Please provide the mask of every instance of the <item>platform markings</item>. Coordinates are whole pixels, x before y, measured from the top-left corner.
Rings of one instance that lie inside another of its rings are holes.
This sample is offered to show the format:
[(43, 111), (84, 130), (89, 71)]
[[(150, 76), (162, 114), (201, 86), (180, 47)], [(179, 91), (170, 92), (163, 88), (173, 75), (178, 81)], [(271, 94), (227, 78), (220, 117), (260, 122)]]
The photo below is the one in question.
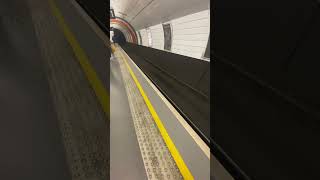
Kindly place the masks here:
[(145, 102), (150, 112), (152, 117), (156, 124), (162, 137), (166, 144), (176, 164), (180, 171), (180, 172), (184, 179), (189, 180), (194, 180), (193, 176), (188, 168), (185, 163), (178, 150), (175, 146), (169, 135), (166, 130), (161, 120), (155, 110), (149, 99), (143, 89), (140, 83), (136, 77), (130, 66), (127, 61), (122, 52), (120, 53), (119, 53), (124, 61), (127, 68), (139, 91)]
[(161, 135), (159, 130), (146, 104), (129, 72), (123, 59), (120, 54), (120, 51), (116, 51), (115, 54), (119, 63), (122, 78), (124, 83), (130, 109), (132, 119), (134, 126), (136, 137), (139, 145), (141, 156), (143, 161), (146, 174), (149, 180), (179, 180), (183, 179), (183, 178), (164, 140)]
[(90, 63), (86, 54), (75, 37), (75, 36), (71, 31), (64, 19), (54, 0), (49, 0), (49, 4), (53, 14), (56, 18), (58, 22), (58, 24), (62, 31), (67, 41), (71, 47), (73, 51), (76, 58), (80, 64), (82, 69), (84, 72), (97, 97), (99, 102), (100, 103), (105, 114), (109, 117), (110, 110), (109, 105), (109, 96), (101, 81)]
[[(180, 114), (173, 106), (164, 96), (158, 89), (151, 81), (133, 61), (125, 52), (124, 54), (126, 55), (127, 59), (129, 59), (136, 68), (142, 75), (153, 89), (163, 101), (171, 111), (176, 118), (180, 123), (186, 130), (200, 148), (207, 157), (209, 160), (210, 158), (210, 149), (208, 146), (201, 138), (186, 121)], [(123, 51), (125, 50), (120, 49)]]

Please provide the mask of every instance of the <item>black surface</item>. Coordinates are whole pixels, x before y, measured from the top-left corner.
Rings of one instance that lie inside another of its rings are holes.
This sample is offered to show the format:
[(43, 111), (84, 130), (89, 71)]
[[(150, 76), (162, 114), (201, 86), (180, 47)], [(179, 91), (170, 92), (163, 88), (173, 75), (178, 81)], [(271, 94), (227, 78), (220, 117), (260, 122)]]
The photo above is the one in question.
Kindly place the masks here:
[(319, 113), (320, 103), (320, 84), (317, 82), (320, 82), (320, 75), (318, 67), (320, 67), (320, 55), (319, 51), (320, 43), (320, 7), (318, 10), (315, 14), (314, 22), (313, 23), (305, 34), (305, 35), (295, 52), (292, 56), (292, 58), (288, 59), (288, 65), (285, 71), (284, 82), (286, 82), (285, 86), (284, 91), (295, 98), (302, 103), (313, 109), (314, 112)]
[(205, 59), (206, 58), (210, 58), (210, 50), (211, 52), (210, 45), (210, 34), (209, 36), (206, 48), (206, 50), (204, 54)]
[(129, 43), (122, 46), (122, 47), (132, 59), (142, 70), (161, 90), (175, 105), (184, 116), (194, 125), (196, 129), (200, 131), (204, 137), (205, 141), (208, 142), (210, 131), (209, 110), (210, 104), (209, 100), (210, 92), (209, 86), (210, 76), (210, 69), (209, 62), (204, 61), (167, 52), (151, 48), (141, 46)]
[(0, 179), (26, 179), (39, 180), (48, 179), (56, 180), (71, 179), (66, 162), (62, 140), (59, 130), (58, 122), (49, 91), (49, 86), (42, 65), (43, 61), (41, 57), (32, 23), (31, 16), (25, 1), (19, 0), (6, 0), (0, 2), (0, 106)]
[(304, 38), (305, 33), (308, 28), (313, 15), (318, 9), (314, 2), (310, 0), (287, 0), (279, 1), (275, 0), (265, 1), (243, 0), (245, 1), (227, 0), (225, 1), (219, 0), (214, 3), (214, 9), (215, 13), (214, 20), (214, 36), (213, 47), (216, 54), (238, 65), (257, 76), (257, 77), (273, 84), (281, 84), (282, 71), (287, 67), (288, 59), (294, 51), (301, 38)]
[[(271, 91), (249, 79), (231, 67), (220, 62), (216, 61), (214, 65), (214, 93), (213, 116), (214, 120), (213, 139), (223, 150), (247, 175), (253, 179), (319, 179), (318, 168), (318, 163), (320, 160), (320, 149), (318, 141), (320, 137), (320, 133), (318, 123), (320, 119), (306, 113), (294, 105), (285, 100)], [(217, 156), (218, 160), (223, 157)]]
[[(214, 18), (213, 65), (213, 115), (212, 138), (233, 161), (252, 179), (319, 179), (318, 166), (320, 159), (319, 102), (320, 74), (316, 67), (320, 67), (318, 51), (319, 47), (320, 13), (319, 6), (313, 1), (288, 1), (259, 1), (247, 0), (243, 1), (227, 0), (227, 1), (214, 1)], [(231, 172), (233, 168), (222, 155), (219, 152), (217, 156)]]
[(110, 25), (110, 11), (107, 9), (110, 9), (110, 5), (109, 1), (103, 0), (76, 0), (88, 14), (99, 26), (109, 37)]

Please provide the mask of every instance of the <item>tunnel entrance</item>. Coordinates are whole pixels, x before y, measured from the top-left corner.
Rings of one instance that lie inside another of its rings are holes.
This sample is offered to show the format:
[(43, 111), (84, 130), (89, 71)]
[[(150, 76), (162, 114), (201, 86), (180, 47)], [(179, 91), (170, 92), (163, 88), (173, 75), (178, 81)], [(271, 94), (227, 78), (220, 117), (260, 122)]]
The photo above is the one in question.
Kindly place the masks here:
[(113, 31), (112, 41), (115, 43), (119, 43), (117, 44), (122, 45), (126, 44), (126, 38), (124, 34), (118, 29), (114, 28), (110, 29)]

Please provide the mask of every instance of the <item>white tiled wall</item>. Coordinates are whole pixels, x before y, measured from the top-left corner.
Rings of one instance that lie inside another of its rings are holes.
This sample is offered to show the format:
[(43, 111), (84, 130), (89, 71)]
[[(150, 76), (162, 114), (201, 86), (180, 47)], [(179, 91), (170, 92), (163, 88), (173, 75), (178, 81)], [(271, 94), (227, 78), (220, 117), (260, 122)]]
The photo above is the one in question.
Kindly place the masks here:
[(140, 29), (140, 32), (142, 40), (142, 44), (140, 45), (147, 46), (149, 45), (148, 35), (146, 29), (142, 29), (141, 31)]
[(171, 21), (172, 31), (172, 44), (171, 51), (174, 53), (180, 54), (200, 59), (205, 51), (210, 31), (210, 17), (209, 10), (205, 10), (200, 12), (182, 17)]
[(148, 46), (151, 47), (152, 47), (152, 41), (153, 43), (151, 31), (148, 27), (146, 30), (147, 31), (148, 39)]
[(139, 31), (136, 31), (137, 39), (138, 44), (142, 43), (141, 42), (141, 40), (139, 35)]
[(164, 48), (164, 36), (162, 24), (158, 24), (160, 25), (157, 25), (150, 27), (150, 29), (152, 36), (152, 47), (158, 49), (163, 50)]
[[(209, 36), (210, 30), (210, 10), (206, 10), (196, 13), (192, 14), (166, 22), (171, 24), (172, 32), (172, 39), (171, 52), (195, 58), (202, 59), (204, 54)], [(148, 28), (151, 30), (152, 38), (152, 47), (163, 50), (164, 48), (164, 36), (162, 24), (159, 24)], [(142, 38), (142, 46), (149, 46), (147, 32), (145, 28), (140, 31)]]

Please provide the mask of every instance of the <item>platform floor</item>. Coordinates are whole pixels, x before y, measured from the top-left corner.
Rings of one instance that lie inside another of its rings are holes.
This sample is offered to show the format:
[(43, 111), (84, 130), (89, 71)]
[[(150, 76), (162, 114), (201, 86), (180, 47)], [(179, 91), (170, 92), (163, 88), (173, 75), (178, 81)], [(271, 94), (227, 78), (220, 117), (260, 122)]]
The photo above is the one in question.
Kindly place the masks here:
[[(188, 131), (182, 123), (177, 118), (178, 115), (166, 103), (163, 96), (159, 95), (160, 92), (155, 87), (150, 81), (126, 54), (121, 48), (122, 47), (117, 46), (117, 49), (111, 61), (112, 66), (111, 72), (117, 70), (115, 71), (119, 71), (120, 63), (125, 59), (140, 83), (145, 92), (158, 115), (166, 129), (169, 135), (176, 147), (180, 153), (186, 165), (195, 179), (210, 179), (210, 155), (208, 147), (206, 153), (200, 146), (197, 141), (201, 141), (201, 138), (192, 137)], [(143, 150), (141, 150), (141, 145), (138, 140), (140, 138), (136, 135), (135, 131), (141, 131), (140, 129), (135, 128), (133, 121), (134, 121), (135, 113), (137, 108), (133, 108), (127, 105), (131, 111), (131, 115), (127, 115), (128, 118), (122, 120), (131, 124), (131, 137), (126, 137), (132, 139), (135, 143), (134, 152), (138, 153), (139, 157), (143, 159)], [(134, 93), (130, 91), (129, 95), (123, 89), (122, 96), (126, 97), (127, 100), (130, 105), (130, 99), (136, 99), (131, 97)], [(122, 74), (118, 73), (111, 73), (111, 79), (116, 78), (120, 80), (120, 75), (125, 76), (122, 72)], [(145, 163), (141, 165), (146, 169), (148, 168), (148, 163), (144, 162)], [(111, 118), (111, 130), (113, 128), (112, 121), (119, 121), (116, 119)], [(125, 77), (124, 80), (126, 83), (130, 83), (126, 79)], [(128, 71), (124, 67), (121, 71)], [(112, 83), (111, 85), (111, 91), (113, 90)], [(202, 141), (202, 146), (206, 144)], [(113, 157), (112, 150), (111, 152), (111, 157)], [(113, 165), (112, 160), (111, 162), (111, 168)], [(130, 135), (127, 133), (121, 133), (124, 134)], [(147, 174), (145, 169), (145, 172), (142, 173)], [(146, 108), (145, 111), (149, 111)], [(125, 112), (129, 112), (126, 109)], [(111, 149), (112, 147), (112, 141), (111, 143)], [(131, 164), (132, 167), (135, 164)], [(123, 131), (119, 129), (118, 131)], [(140, 151), (139, 148), (139, 144), (140, 146)]]
[[(109, 119), (103, 111), (71, 47), (58, 24), (48, 0), (5, 0), (0, 2), (0, 113), (1, 117), (0, 132), (0, 179), (30, 179), (37, 180), (50, 179), (54, 180), (85, 179), (106, 179), (109, 175)], [(108, 65), (107, 61), (109, 52), (104, 43), (87, 24), (70, 1), (53, 0), (72, 32), (77, 32), (76, 37), (81, 45), (88, 54), (91, 63), (100, 68), (95, 70), (108, 86)], [(88, 49), (89, 44), (95, 44), (95, 48)], [(103, 68), (105, 75), (101, 74)]]
[(110, 119), (110, 164), (111, 162), (110, 171), (110, 179), (135, 180), (142, 180), (147, 179), (137, 139), (135, 135), (135, 131), (128, 100), (118, 60), (114, 56), (110, 60), (110, 103), (111, 105), (110, 110), (111, 114)]
[(43, 65), (44, 60), (41, 55), (38, 43), (34, 29), (33, 22), (28, 4), (25, 0), (4, 0), (0, 2), (0, 109), (1, 120), (0, 129), (0, 179), (49, 179), (70, 179), (70, 175), (67, 164), (57, 116), (54, 109), (54, 105), (46, 75)]

